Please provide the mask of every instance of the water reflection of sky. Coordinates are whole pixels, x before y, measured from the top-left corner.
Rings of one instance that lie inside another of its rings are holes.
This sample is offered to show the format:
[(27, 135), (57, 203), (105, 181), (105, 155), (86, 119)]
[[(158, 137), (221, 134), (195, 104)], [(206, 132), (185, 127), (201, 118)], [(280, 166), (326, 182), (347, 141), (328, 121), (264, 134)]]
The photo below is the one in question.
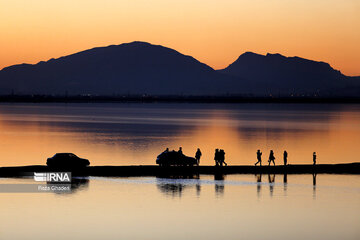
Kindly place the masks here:
[(44, 164), (46, 158), (57, 152), (73, 152), (92, 161), (92, 165), (153, 164), (157, 154), (167, 147), (176, 149), (182, 145), (185, 154), (192, 156), (199, 146), (204, 154), (200, 163), (208, 165), (213, 164), (213, 152), (215, 148), (225, 148), (227, 161), (231, 164), (254, 164), (256, 156), (255, 151), (260, 148), (263, 152), (263, 160), (266, 161), (270, 149), (274, 150), (277, 163), (281, 163), (283, 149), (288, 151), (290, 164), (311, 162), (312, 152), (317, 151), (319, 163), (328, 163), (360, 161), (353, 153), (357, 148), (357, 144), (360, 140), (360, 107), (357, 105), (269, 104), (109, 104), (4, 104), (0, 105), (0, 153), (3, 157), (2, 165)]
[[(35, 239), (62, 239), (66, 238), (91, 239), (182, 239), (188, 238), (211, 239), (237, 239), (241, 236), (246, 239), (276, 239), (281, 240), (290, 239), (356, 239), (360, 236), (359, 225), (360, 177), (355, 175), (344, 175), (322, 174), (317, 175), (316, 186), (313, 185), (313, 176), (308, 174), (300, 175), (288, 175), (285, 184), (283, 175), (269, 176), (265, 174), (258, 183), (259, 176), (251, 175), (228, 175), (222, 180), (217, 180), (211, 175), (202, 175), (195, 179), (148, 178), (90, 178), (88, 182), (80, 186), (71, 194), (37, 193), (1, 193), (0, 204), (2, 208), (2, 217), (0, 221), (2, 239), (25, 239), (29, 236)], [(22, 183), (32, 179), (0, 179), (0, 184), (9, 183)]]

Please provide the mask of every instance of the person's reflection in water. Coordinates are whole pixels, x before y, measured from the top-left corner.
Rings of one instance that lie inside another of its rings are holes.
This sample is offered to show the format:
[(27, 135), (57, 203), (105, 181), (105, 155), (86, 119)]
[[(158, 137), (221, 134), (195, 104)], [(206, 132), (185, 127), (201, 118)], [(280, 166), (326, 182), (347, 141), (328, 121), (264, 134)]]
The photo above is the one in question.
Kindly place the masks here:
[(284, 192), (286, 196), (287, 188), (287, 175), (288, 174), (284, 173), (283, 180)]
[(275, 178), (275, 174), (268, 174), (269, 187), (270, 191), (270, 196), (273, 196), (274, 186)]
[(260, 197), (261, 189), (262, 175), (260, 174), (255, 174), (256, 179), (257, 183), (257, 196)]
[(196, 194), (198, 198), (200, 195), (201, 189), (200, 176), (198, 175), (196, 175), (197, 182), (195, 186), (196, 188)]
[(313, 178), (313, 197), (315, 200), (316, 196), (316, 180), (317, 174), (315, 173), (312, 174)]
[(200, 196), (201, 188), (201, 187), (200, 183), (197, 183), (196, 186), (196, 193), (198, 197)]
[(216, 174), (214, 175), (215, 185), (215, 190), (216, 196), (223, 196), (224, 192), (224, 182), (223, 182), (225, 178), (226, 177), (222, 174)]

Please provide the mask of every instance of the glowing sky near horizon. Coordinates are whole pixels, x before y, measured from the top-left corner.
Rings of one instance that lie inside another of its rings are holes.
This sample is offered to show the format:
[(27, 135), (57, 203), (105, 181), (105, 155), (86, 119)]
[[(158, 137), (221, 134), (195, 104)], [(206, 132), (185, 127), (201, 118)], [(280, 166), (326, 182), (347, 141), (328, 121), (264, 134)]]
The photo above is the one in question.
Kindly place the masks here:
[(90, 48), (135, 41), (144, 41), (172, 48), (186, 55), (190, 55), (216, 69), (224, 68), (235, 60), (242, 52), (251, 51), (262, 54), (271, 53), (280, 53), (286, 56), (299, 56), (313, 60), (329, 62), (331, 66), (347, 75), (360, 75), (360, 0), (196, 0), (53, 0), (0, 0), (0, 68), (19, 63), (33, 63), (70, 54)]

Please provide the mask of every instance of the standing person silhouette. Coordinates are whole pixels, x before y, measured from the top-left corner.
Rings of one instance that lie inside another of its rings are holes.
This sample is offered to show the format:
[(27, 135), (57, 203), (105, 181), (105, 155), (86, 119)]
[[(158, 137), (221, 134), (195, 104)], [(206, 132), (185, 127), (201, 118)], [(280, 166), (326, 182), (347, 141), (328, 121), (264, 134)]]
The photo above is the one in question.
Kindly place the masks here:
[(214, 159), (215, 161), (215, 166), (219, 166), (219, 149), (215, 149)]
[(255, 166), (259, 163), (261, 167), (262, 163), (262, 158), (261, 160), (262, 152), (259, 150), (258, 149), (256, 153), (257, 155), (257, 160), (258, 160), (255, 164)]
[(183, 154), (182, 147), (179, 147), (178, 153)]
[(199, 148), (198, 147), (196, 154), (195, 153), (195, 158), (197, 162), (197, 166), (199, 166), (201, 155), (202, 157), (202, 154)]
[(313, 152), (313, 165), (316, 165), (316, 161), (317, 155), (316, 157), (316, 152)]
[(275, 160), (274, 162), (275, 159), (273, 150), (270, 150), (269, 161), (268, 159), (269, 165), (269, 167), (272, 161), (275, 167)]
[(288, 154), (286, 150), (285, 150), (283, 154), (284, 160), (284, 164), (286, 167), (287, 164), (287, 160)]

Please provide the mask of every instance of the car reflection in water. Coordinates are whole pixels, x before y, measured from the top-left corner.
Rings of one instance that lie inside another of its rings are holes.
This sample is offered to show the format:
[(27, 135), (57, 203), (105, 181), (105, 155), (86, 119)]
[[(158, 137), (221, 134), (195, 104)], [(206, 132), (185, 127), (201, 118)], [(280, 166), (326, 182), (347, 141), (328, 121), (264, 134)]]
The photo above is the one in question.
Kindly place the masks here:
[(89, 179), (87, 178), (78, 178), (74, 177), (76, 178), (72, 178), (71, 183), (66, 184), (62, 183), (59, 183), (47, 182), (48, 187), (49, 186), (59, 186), (60, 188), (63, 187), (69, 187), (70, 189), (70, 191), (60, 191), (62, 190), (56, 191), (57, 190), (52, 191), (53, 193), (58, 194), (72, 194), (77, 192), (80, 191), (86, 190), (89, 186)]
[[(201, 192), (201, 181), (199, 175), (179, 175), (173, 176), (165, 176), (157, 177), (156, 180), (158, 190), (168, 196), (177, 197), (182, 197), (183, 191), (190, 189), (195, 188), (197, 197), (199, 197)], [(214, 174), (214, 182), (210, 184), (214, 184), (216, 197), (223, 196), (225, 186), (224, 181), (226, 176), (222, 174)]]
[(168, 196), (177, 197), (181, 197), (182, 193), (185, 189), (189, 189), (194, 187), (196, 188), (196, 192), (199, 197), (201, 189), (199, 175), (172, 175), (170, 176), (158, 176), (156, 179), (157, 184), (157, 188), (163, 193)]

